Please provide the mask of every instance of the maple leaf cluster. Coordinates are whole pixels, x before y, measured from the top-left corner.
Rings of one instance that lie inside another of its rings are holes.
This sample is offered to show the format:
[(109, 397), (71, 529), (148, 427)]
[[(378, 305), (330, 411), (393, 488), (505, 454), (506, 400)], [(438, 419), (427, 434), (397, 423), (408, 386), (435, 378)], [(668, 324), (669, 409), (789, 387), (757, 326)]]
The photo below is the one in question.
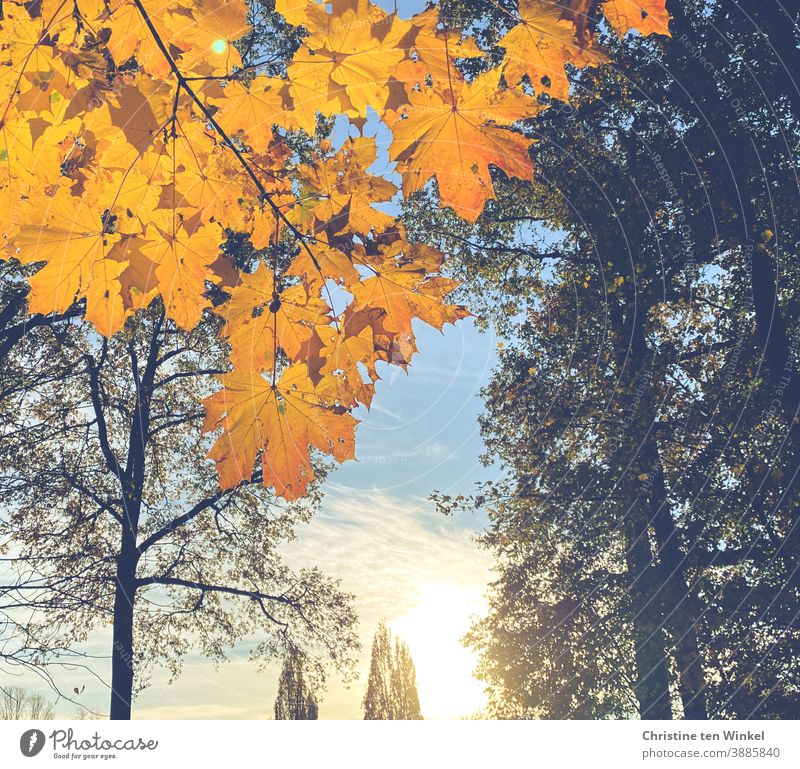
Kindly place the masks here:
[[(445, 300), (456, 284), (439, 274), (444, 256), (434, 248), (409, 242), (401, 221), (375, 208), (400, 194), (393, 183), (368, 171), (378, 157), (374, 138), (347, 138), (337, 149), (324, 139), (301, 159), (284, 139), (293, 132), (315, 133), (319, 117), (345, 116), (358, 127), (372, 109), (393, 133), (389, 154), (407, 196), (436, 178), (440, 203), (473, 222), (494, 194), (490, 166), (522, 179), (531, 178), (530, 141), (514, 125), (546, 108), (541, 95), (564, 99), (570, 90), (564, 66), (586, 67), (606, 60), (584, 21), (597, 2), (586, 0), (521, 0), (502, 41), (503, 62), (467, 80), (458, 61), (486, 57), (473, 39), (443, 23), (435, 7), (406, 20), (365, 0), (276, 0), (276, 11), (300, 30), (302, 42), (279, 77), (243, 60), (237, 43), (251, 32), (245, 0), (34, 0), (2, 3), (0, 97), (0, 180), (5, 255), (41, 267), (30, 279), (29, 312), (64, 312), (77, 301), (85, 302), (85, 317), (106, 337), (120, 330), (128, 317), (160, 296), (168, 316), (180, 329), (191, 330), (208, 310), (222, 316), (232, 370), (221, 378), (222, 389), (206, 400), (206, 430), (220, 432), (211, 452), (224, 488), (249, 478), (260, 455), (264, 482), (288, 499), (302, 495), (313, 476), (310, 446), (341, 460), (354, 457), (354, 407), (371, 404), (379, 362), (406, 366), (415, 351), (412, 318), (440, 328), (469, 314)], [(605, 0), (604, 17), (617, 32), (668, 33), (664, 0)], [(254, 272), (238, 270), (220, 246), (231, 233), (243, 233), (265, 255)], [(294, 255), (287, 267), (278, 265), (277, 249), (288, 242)], [(349, 298), (344, 308), (334, 312), (333, 290)], [(227, 300), (212, 307), (210, 288), (224, 292)]]

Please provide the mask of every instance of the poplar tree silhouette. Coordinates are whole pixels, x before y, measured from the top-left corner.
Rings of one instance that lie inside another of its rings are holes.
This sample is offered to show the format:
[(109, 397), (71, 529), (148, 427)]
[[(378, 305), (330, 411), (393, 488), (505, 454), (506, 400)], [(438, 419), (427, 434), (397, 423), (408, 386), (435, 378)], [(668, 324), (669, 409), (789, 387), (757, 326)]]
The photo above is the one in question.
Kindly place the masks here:
[(295, 650), (285, 656), (279, 682), (278, 692), (274, 706), (275, 720), (318, 720), (318, 704), (311, 685), (306, 674), (303, 655)]
[(407, 644), (392, 635), (385, 622), (380, 621), (373, 640), (370, 667), (366, 691), (363, 702), (364, 720), (422, 720), (416, 681), (416, 670)]

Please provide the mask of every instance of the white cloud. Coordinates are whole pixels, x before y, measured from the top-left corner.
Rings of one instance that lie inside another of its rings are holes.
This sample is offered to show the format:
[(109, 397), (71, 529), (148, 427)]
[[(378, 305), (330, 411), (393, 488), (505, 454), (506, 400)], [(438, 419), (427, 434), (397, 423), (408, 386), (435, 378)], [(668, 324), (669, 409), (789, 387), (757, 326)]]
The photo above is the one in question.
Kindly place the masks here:
[[(469, 680), (475, 659), (459, 642), (470, 625), (470, 616), (482, 612), (482, 597), (490, 577), (491, 556), (476, 545), (473, 532), (460, 527), (455, 520), (436, 513), (431, 502), (417, 497), (398, 498), (379, 490), (362, 491), (331, 485), (321, 512), (287, 549), (288, 556), (298, 563), (317, 563), (328, 575), (342, 578), (343, 588), (356, 594), (364, 648), (360, 665), (361, 679), (345, 697), (333, 681), (329, 698), (320, 713), (332, 717), (359, 717), (371, 636), (378, 621), (383, 618), (404, 635), (418, 661), (419, 686), (423, 712), (440, 718), (468, 715), (480, 706), (480, 685)], [(440, 680), (429, 680), (436, 669)]]

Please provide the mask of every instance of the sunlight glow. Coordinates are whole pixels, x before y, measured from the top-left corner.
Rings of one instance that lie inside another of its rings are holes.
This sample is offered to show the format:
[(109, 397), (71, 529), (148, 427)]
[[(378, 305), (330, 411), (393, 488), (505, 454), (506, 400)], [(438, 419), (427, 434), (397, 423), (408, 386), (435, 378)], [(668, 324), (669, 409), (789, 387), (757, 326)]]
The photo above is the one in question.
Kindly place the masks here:
[(215, 39), (211, 46), (212, 50), (215, 54), (223, 54), (227, 50), (228, 44), (226, 40), (220, 39)]
[(482, 683), (473, 677), (473, 673), (477, 665), (477, 654), (461, 645), (461, 640), (471, 625), (471, 617), (482, 613), (485, 603), (480, 593), (462, 586), (441, 582), (428, 582), (421, 586), (417, 605), (407, 613), (390, 623), (394, 632), (407, 642), (415, 665), (422, 713), (425, 719), (440, 719), (468, 717), (482, 710), (486, 701)]

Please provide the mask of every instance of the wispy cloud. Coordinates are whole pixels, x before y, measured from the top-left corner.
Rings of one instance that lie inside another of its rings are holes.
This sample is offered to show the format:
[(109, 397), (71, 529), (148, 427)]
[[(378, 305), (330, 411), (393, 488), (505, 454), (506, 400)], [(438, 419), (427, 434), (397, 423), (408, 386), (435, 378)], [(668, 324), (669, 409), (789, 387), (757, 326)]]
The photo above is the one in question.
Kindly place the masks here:
[(287, 555), (301, 563), (317, 563), (326, 573), (342, 578), (345, 588), (358, 594), (360, 614), (364, 625), (374, 624), (382, 617), (397, 617), (413, 607), (417, 590), (421, 584), (437, 581), (478, 590), (487, 583), (489, 556), (477, 547), (473, 532), (463, 530), (454, 520), (438, 514), (427, 499), (416, 497), (399, 498), (380, 490), (362, 491), (331, 485), (322, 510), (296, 540), (287, 547)]
[[(329, 490), (323, 509), (298, 539), (287, 547), (287, 556), (298, 563), (318, 563), (327, 574), (341, 578), (344, 588), (356, 594), (364, 652), (359, 666), (363, 676), (355, 688), (345, 695), (334, 683), (331, 688), (328, 717), (358, 717), (371, 636), (379, 619), (385, 619), (406, 636), (418, 664), (423, 712), (440, 717), (469, 715), (476, 701), (474, 695), (461, 705), (442, 698), (440, 686), (459, 684), (459, 693), (480, 691), (478, 685), (469, 679), (474, 659), (460, 645), (460, 639), (469, 626), (471, 615), (482, 611), (482, 598), (490, 577), (490, 556), (474, 542), (474, 533), (459, 526), (456, 521), (437, 514), (429, 500), (417, 497), (397, 497), (379, 490), (357, 491), (333, 485)], [(437, 667), (441, 682), (425, 680)]]
[(394, 420), (401, 421), (403, 418), (402, 414), (399, 413), (386, 408), (377, 403), (373, 403), (371, 407), (372, 411), (380, 414), (384, 414)]
[[(470, 676), (476, 658), (459, 643), (475, 614), (483, 612), (483, 595), (490, 576), (490, 556), (476, 545), (473, 531), (460, 525), (460, 521), (438, 515), (428, 499), (395, 495), (381, 490), (359, 491), (330, 483), (322, 511), (284, 549), (285, 556), (294, 566), (317, 565), (329, 576), (341, 579), (344, 589), (355, 594), (363, 647), (359, 663), (359, 679), (347, 689), (333, 677), (319, 711), (322, 718), (360, 718), (372, 635), (379, 620), (384, 618), (409, 644), (417, 666), (422, 712), (427, 718), (468, 716), (479, 708), (482, 700), (481, 685)], [(162, 718), (250, 719), (270, 717), (277, 686), (278, 666), (270, 667), (258, 676), (247, 655), (252, 642), (234, 650), (229, 661), (217, 667), (193, 653), (186, 659), (183, 675), (172, 686), (166, 686), (166, 672), (155, 671), (151, 687), (138, 698), (134, 716), (141, 719)]]

